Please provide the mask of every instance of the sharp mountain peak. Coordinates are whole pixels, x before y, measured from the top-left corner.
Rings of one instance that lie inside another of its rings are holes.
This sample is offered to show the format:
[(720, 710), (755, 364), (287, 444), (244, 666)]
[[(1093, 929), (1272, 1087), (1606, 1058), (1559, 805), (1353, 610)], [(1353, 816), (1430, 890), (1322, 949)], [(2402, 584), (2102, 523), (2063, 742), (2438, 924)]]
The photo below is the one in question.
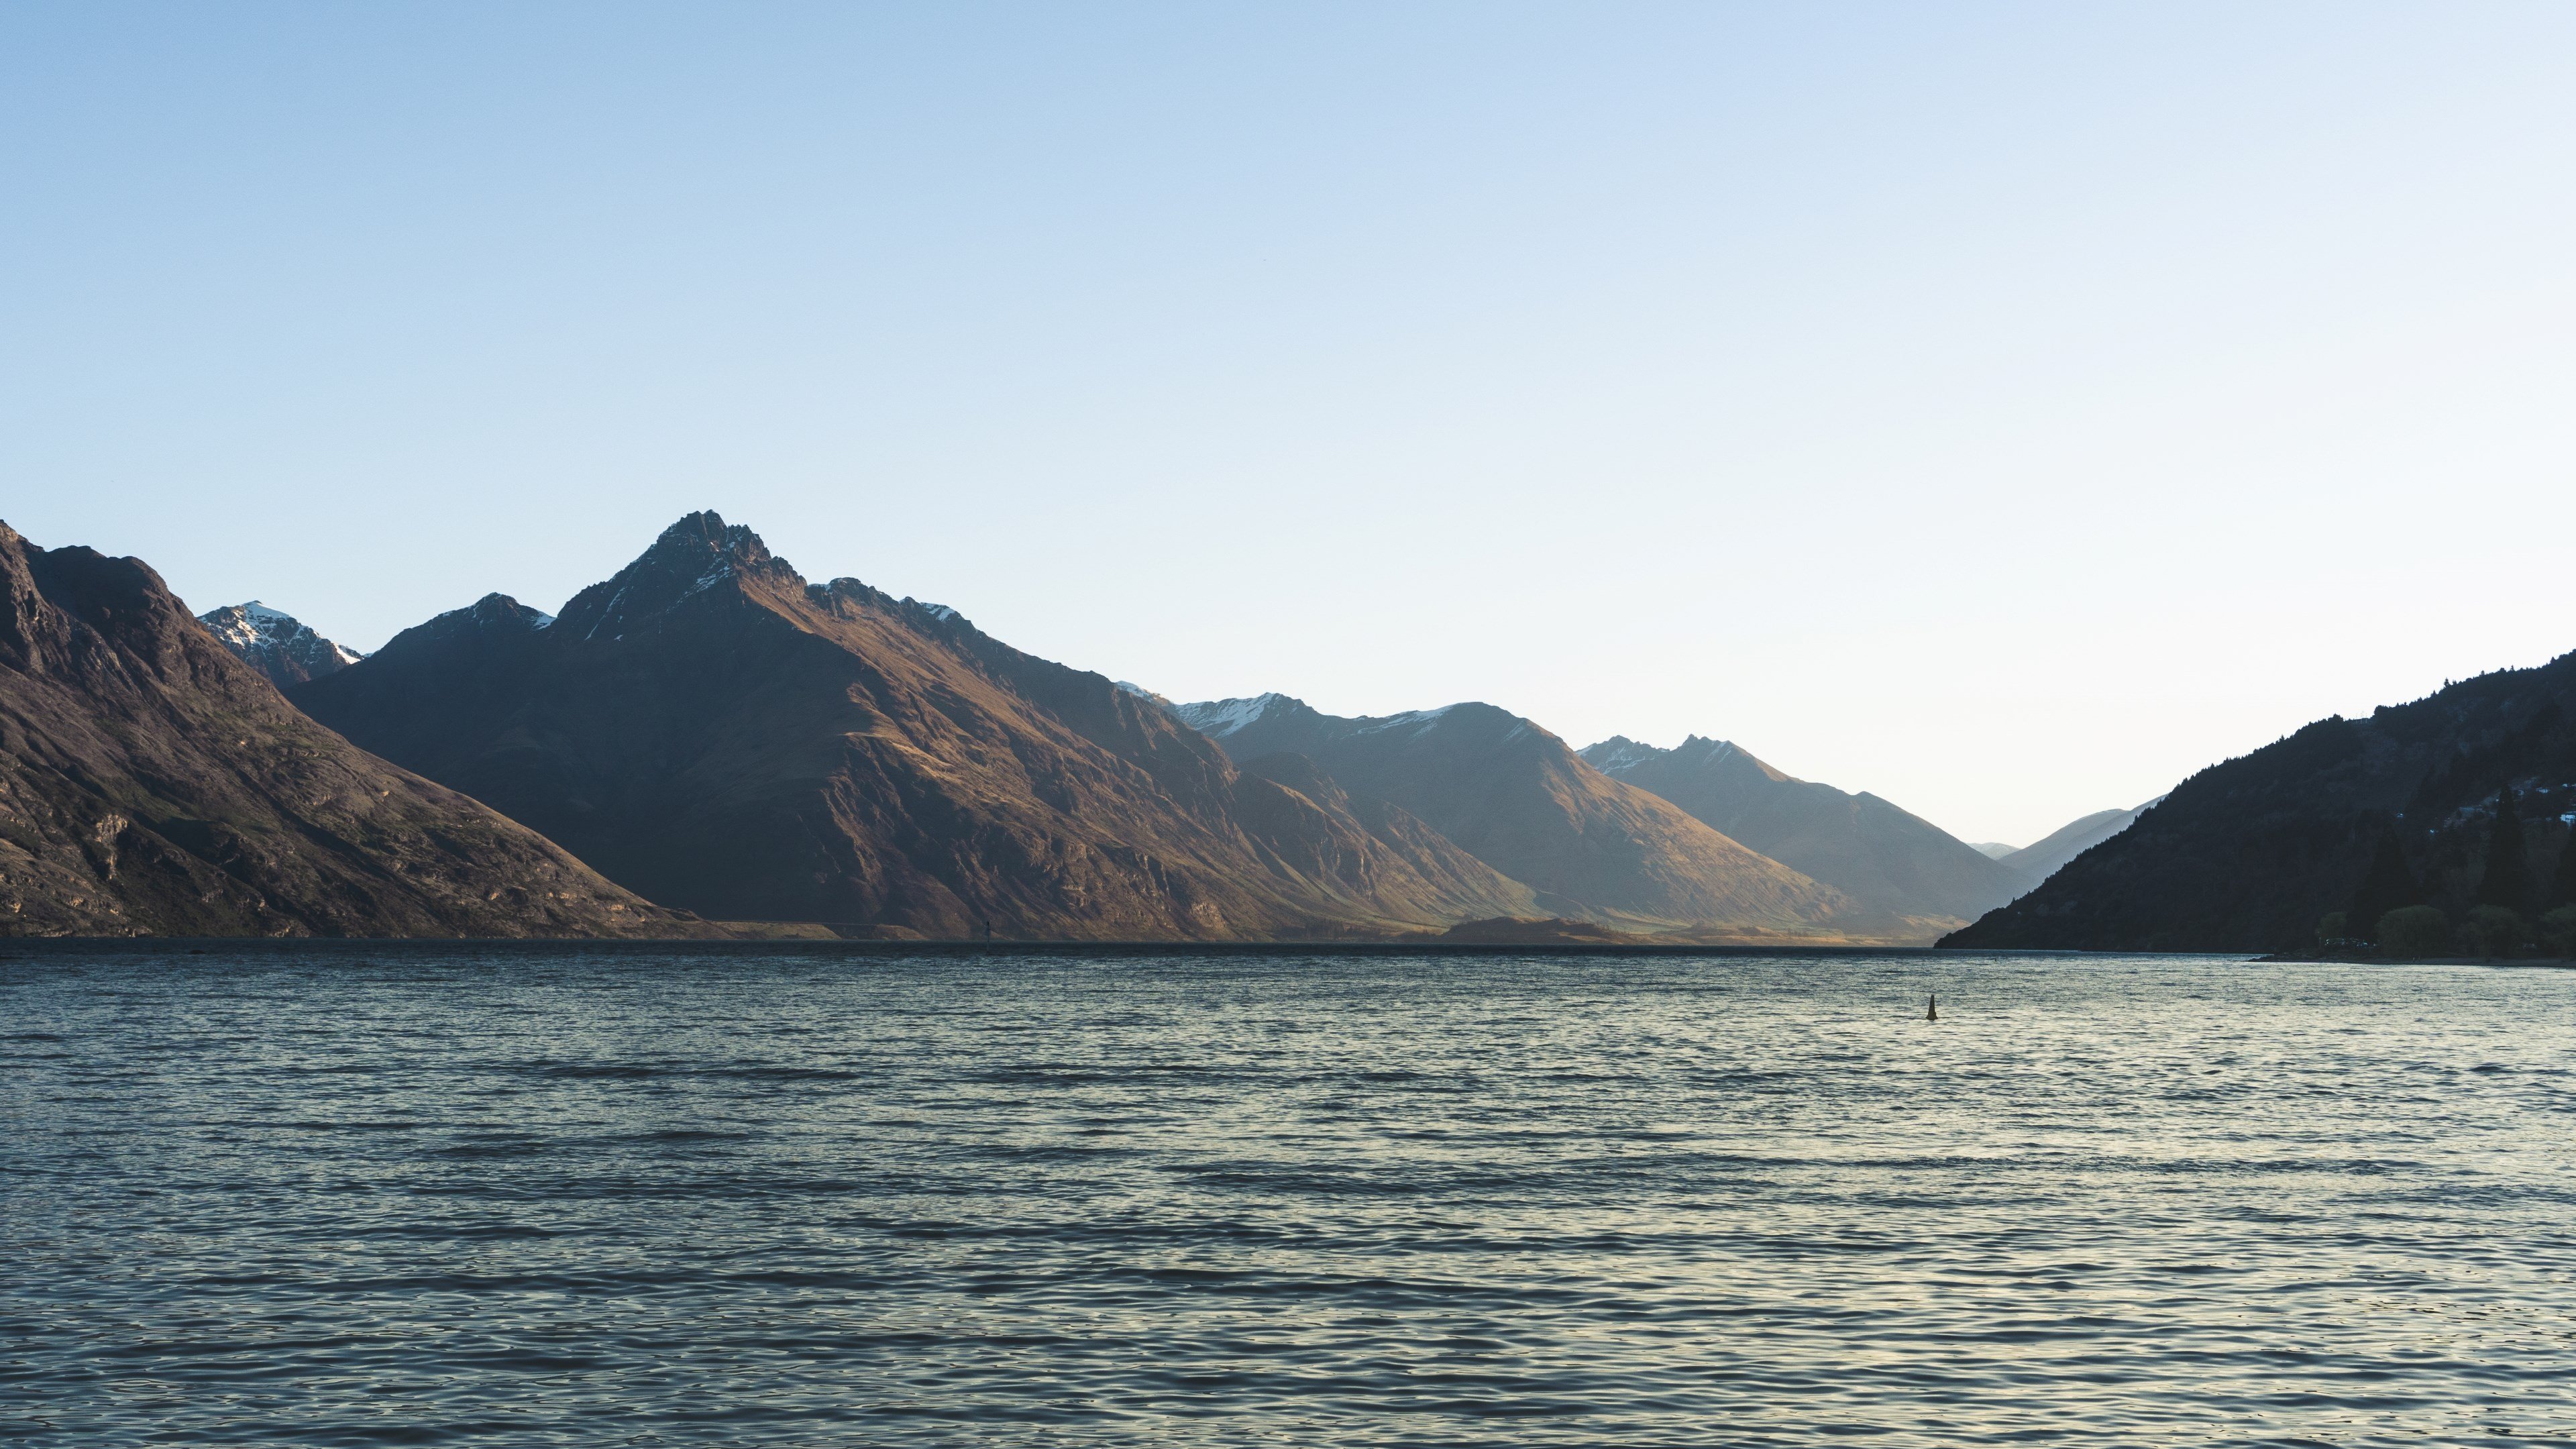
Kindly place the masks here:
[[(9, 826), (0, 852), (0, 934), (547, 935), (706, 934), (704, 928), (610, 885), (557, 846), (472, 800), (387, 764), (299, 713), (205, 621), (192, 617), (148, 564), (79, 547), (39, 549), (0, 523), (0, 797)], [(231, 625), (294, 623), (231, 605), (211, 615)]]
[(827, 612), (853, 604), (899, 612), (913, 628), (981, 634), (956, 608), (909, 598), (899, 600), (857, 578), (844, 576), (812, 584), (787, 560), (773, 553), (758, 533), (743, 524), (730, 524), (713, 509), (687, 514), (664, 530), (648, 548), (610, 578), (580, 591), (564, 606), (561, 617), (570, 636), (585, 640), (621, 638), (699, 597), (728, 601), (763, 599), (771, 607), (791, 608), (798, 600)]
[(332, 673), (361, 661), (364, 654), (326, 638), (291, 615), (253, 599), (241, 604), (226, 606), (195, 616), (225, 648), (281, 688)]
[(687, 514), (664, 530), (647, 549), (609, 579), (579, 591), (563, 608), (561, 620), (574, 636), (585, 639), (623, 637), (629, 630), (647, 625), (697, 595), (738, 596), (745, 586), (803, 590), (807, 583), (787, 561), (773, 554), (758, 534), (745, 525), (729, 524), (713, 509)]

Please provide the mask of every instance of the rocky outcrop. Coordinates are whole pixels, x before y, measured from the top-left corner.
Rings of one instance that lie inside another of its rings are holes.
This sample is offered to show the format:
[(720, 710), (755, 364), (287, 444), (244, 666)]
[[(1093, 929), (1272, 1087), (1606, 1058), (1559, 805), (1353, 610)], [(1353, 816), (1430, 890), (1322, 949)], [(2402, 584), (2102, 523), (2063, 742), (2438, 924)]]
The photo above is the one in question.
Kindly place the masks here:
[(0, 899), (0, 934), (403, 935), (407, 936), (690, 935), (713, 928), (655, 907), (608, 882), (544, 839), (468, 798), (372, 757), (289, 706), (264, 676), (218, 643), (143, 563), (82, 548), (40, 549), (0, 523)]

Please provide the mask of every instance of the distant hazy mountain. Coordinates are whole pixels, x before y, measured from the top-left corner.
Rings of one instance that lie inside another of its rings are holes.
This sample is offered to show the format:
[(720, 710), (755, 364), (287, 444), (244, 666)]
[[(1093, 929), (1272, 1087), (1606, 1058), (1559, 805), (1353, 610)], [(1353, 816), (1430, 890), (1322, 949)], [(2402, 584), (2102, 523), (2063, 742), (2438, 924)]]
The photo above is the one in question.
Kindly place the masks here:
[(1730, 742), (1692, 736), (1676, 749), (1662, 749), (1617, 736), (1584, 749), (1580, 756), (1611, 777), (1650, 791), (1740, 843), (1848, 894), (1863, 905), (1895, 915), (1964, 923), (2019, 894), (2033, 883), (2028, 877), (1880, 797), (1790, 777)]
[[(2576, 653), (2538, 668), (2504, 671), (2457, 683), (2415, 703), (2381, 707), (2366, 719), (2327, 718), (2270, 745), (2194, 774), (2121, 831), (2071, 859), (2031, 893), (1944, 940), (1948, 946), (2117, 950), (2271, 951), (2311, 948), (2322, 915), (2357, 910), (2356, 934), (2393, 904), (2432, 903), (2458, 919), (2485, 894), (2519, 896), (2525, 911), (2544, 909), (2571, 885), (2559, 868), (2569, 833), (2559, 816), (2576, 813)], [(2523, 878), (2492, 883), (2484, 879), (2504, 788), (2518, 794), (2521, 839), (2506, 854)]]
[(197, 616), (222, 644), (281, 688), (334, 672), (362, 659), (362, 654), (323, 637), (294, 618), (255, 601), (228, 606)]
[(2067, 824), (2034, 844), (2000, 857), (2001, 863), (2020, 872), (2034, 885), (2047, 879), (2065, 864), (2093, 846), (2125, 830), (2155, 801), (2133, 809), (2110, 809), (2089, 814)]
[(892, 598), (852, 578), (810, 584), (751, 533), (708, 512), (680, 520), (624, 571), (574, 597), (555, 622), (498, 595), (405, 632), (364, 663), (296, 687), (295, 701), (352, 739), (490, 803), (558, 840), (611, 878), (653, 897), (722, 918), (832, 922), (878, 935), (948, 937), (1198, 938), (1389, 934), (1532, 910), (1530, 893), (1402, 812), (1355, 807), (1333, 786), (1285, 764), (1240, 772), (1221, 750), (1147, 699), (1100, 676), (1031, 657), (983, 634), (951, 608)]
[(2021, 848), (2000, 842), (1973, 842), (1971, 847), (1992, 859), (2000, 859), (2014, 853)]
[(288, 706), (267, 679), (215, 642), (145, 564), (80, 548), (38, 549), (0, 523), (0, 934), (407, 935), (452, 936), (707, 934), (707, 925), (675, 916), (613, 886), (544, 839), (471, 800), (372, 757)]
[(1506, 876), (1535, 888), (1547, 912), (1645, 932), (1814, 933), (1886, 925), (1841, 893), (1740, 844), (1652, 793), (1613, 779), (1588, 765), (1548, 730), (1490, 705), (1473, 702), (1380, 718), (1333, 718), (1283, 694), (1176, 705), (1172, 713), (1244, 761), (1291, 752), (1312, 761), (1356, 798), (1398, 805)]

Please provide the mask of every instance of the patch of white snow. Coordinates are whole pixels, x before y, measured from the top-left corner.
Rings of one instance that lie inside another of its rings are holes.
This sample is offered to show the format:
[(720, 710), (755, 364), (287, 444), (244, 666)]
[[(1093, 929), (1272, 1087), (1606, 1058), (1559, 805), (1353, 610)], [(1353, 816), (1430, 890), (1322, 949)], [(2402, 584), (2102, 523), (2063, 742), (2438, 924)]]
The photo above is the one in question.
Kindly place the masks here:
[(711, 571), (698, 579), (673, 602), (684, 600), (717, 584), (732, 574), (730, 559), (720, 559)]
[(1240, 731), (1262, 718), (1271, 707), (1286, 697), (1275, 692), (1253, 697), (1200, 702), (1176, 706), (1173, 712), (1193, 728), (1213, 739), (1222, 739)]
[(1455, 705), (1445, 705), (1434, 709), (1418, 710), (1381, 718), (1367, 723), (1357, 733), (1372, 733), (1404, 728), (1416, 728), (1436, 722), (1452, 709)]

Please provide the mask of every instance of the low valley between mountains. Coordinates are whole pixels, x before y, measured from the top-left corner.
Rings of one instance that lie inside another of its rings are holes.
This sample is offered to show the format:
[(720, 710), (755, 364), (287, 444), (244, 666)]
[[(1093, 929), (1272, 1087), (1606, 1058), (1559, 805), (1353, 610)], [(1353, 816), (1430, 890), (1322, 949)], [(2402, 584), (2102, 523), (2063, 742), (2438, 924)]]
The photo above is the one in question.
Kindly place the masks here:
[[(12, 543), (8, 835), (7, 928), (25, 932), (405, 934), (788, 933), (883, 939), (1278, 940), (1576, 939), (1689, 943), (1924, 944), (2020, 897), (2045, 875), (1990, 856), (1880, 798), (1795, 779), (1727, 742), (1695, 738), (1667, 751), (1618, 738), (1578, 751), (1533, 721), (1475, 702), (1374, 719), (1328, 716), (1287, 695), (1186, 704), (1010, 648), (953, 609), (889, 596), (851, 577), (811, 581), (740, 526), (706, 512), (680, 519), (629, 565), (549, 614), (497, 593), (422, 623), (365, 657), (257, 601), (190, 617), (142, 562)], [(457, 824), (424, 837), (466, 852), (448, 867), (344, 819), (357, 792), (288, 785), (276, 759), (382, 778), (375, 800), (445, 801)], [(359, 910), (330, 887), (316, 852), (353, 870), (486, 903)], [(106, 577), (140, 605), (100, 601)]]

